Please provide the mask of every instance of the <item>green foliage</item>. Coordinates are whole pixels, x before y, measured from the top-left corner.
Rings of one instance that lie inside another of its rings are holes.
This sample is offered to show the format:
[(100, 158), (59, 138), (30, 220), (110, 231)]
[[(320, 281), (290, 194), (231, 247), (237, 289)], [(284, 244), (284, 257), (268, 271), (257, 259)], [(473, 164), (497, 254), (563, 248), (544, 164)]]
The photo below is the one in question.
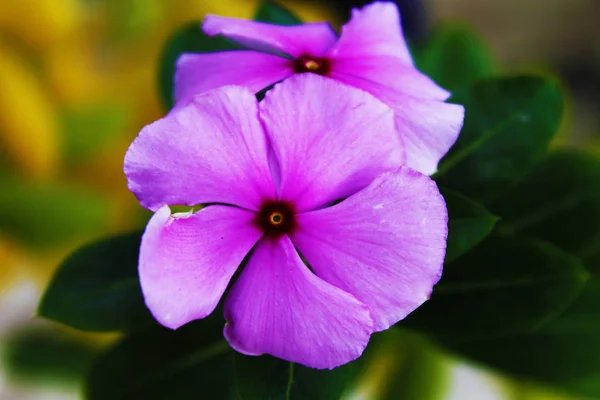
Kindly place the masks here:
[(110, 216), (110, 205), (107, 199), (92, 191), (78, 187), (52, 182), (34, 182), (26, 181), (16, 176), (0, 175), (0, 231), (30, 246), (45, 248), (64, 244), (107, 228), (107, 222)]
[[(85, 386), (85, 395), (87, 400), (164, 399), (172, 400), (196, 398), (219, 399), (234, 398), (231, 389), (234, 383), (233, 361), (233, 352), (222, 336), (221, 330), (224, 323), (223, 318), (214, 314), (208, 319), (189, 324), (175, 331), (157, 327), (153, 329), (126, 337), (97, 360), (89, 374)], [(219, 319), (221, 329), (215, 329)]]
[[(539, 166), (520, 183), (495, 201), (491, 208), (503, 217), (499, 225), (499, 231), (526, 240), (531, 238), (559, 248), (585, 264), (591, 276), (575, 301), (568, 305), (565, 311), (527, 334), (512, 335), (492, 340), (458, 342), (446, 341), (446, 346), (483, 364), (491, 366), (516, 377), (550, 385), (581, 396), (600, 397), (600, 385), (597, 378), (600, 370), (600, 271), (597, 258), (600, 248), (597, 241), (600, 230), (600, 161), (586, 154), (570, 150), (561, 150), (550, 154)], [(557, 296), (552, 290), (547, 297)]]
[(494, 227), (498, 218), (491, 214), (481, 205), (455, 192), (442, 189), (441, 191), (445, 199), (449, 217), (447, 247), (445, 261), (447, 263), (453, 261), (476, 245), (488, 235)]
[[(258, 400), (263, 399), (312, 399), (336, 399), (364, 391), (375, 392), (380, 399), (433, 400), (438, 399), (445, 382), (445, 365), (424, 340), (402, 332), (390, 331), (375, 335), (364, 356), (353, 362), (333, 370), (317, 370), (290, 363), (267, 355), (251, 357), (235, 353), (222, 338), (221, 329), (224, 323), (220, 313), (216, 312), (205, 320), (194, 322), (176, 331), (158, 328), (126, 337), (96, 361), (89, 374), (85, 387), (86, 399), (128, 399), (133, 398), (174, 400), (196, 398)], [(370, 386), (374, 378), (381, 383), (376, 387)]]
[(474, 249), (454, 262), (446, 265), (441, 281), (435, 286), (431, 299), (398, 325), (415, 328), (436, 336), (461, 338), (495, 336), (534, 330), (564, 310), (576, 298), (588, 279), (588, 274), (579, 260), (543, 242), (492, 235)]
[(97, 350), (88, 343), (70, 334), (52, 329), (37, 327), (14, 331), (8, 338), (3, 358), (3, 364), (9, 376), (23, 381), (34, 380), (42, 380), (50, 382), (56, 382), (77, 381), (81, 379), (97, 354)]
[(480, 81), (454, 92), (451, 102), (465, 105), (466, 112), (464, 126), (456, 143), (441, 162), (436, 178), (440, 185), (460, 192), (474, 199), (489, 201), (519, 180), (537, 164), (545, 153), (548, 145), (558, 129), (562, 111), (562, 95), (557, 83), (542, 77), (526, 76), (504, 78), (491, 78)]
[(290, 26), (291, 25), (297, 25), (302, 24), (302, 21), (295, 13), (273, 1), (267, 0), (263, 0), (254, 16), (254, 20), (273, 24)]
[(441, 86), (451, 91), (485, 77), (491, 76), (494, 72), (494, 61), (488, 49), (479, 36), (471, 30), (463, 26), (450, 25), (438, 30), (432, 35), (425, 47), (416, 51), (414, 57), (417, 67)]
[(140, 329), (155, 324), (144, 303), (139, 284), (137, 269), (140, 232), (101, 240), (84, 246), (67, 258), (59, 268), (49, 285), (41, 301), (38, 311), (40, 315), (82, 330), (97, 331), (112, 331)]

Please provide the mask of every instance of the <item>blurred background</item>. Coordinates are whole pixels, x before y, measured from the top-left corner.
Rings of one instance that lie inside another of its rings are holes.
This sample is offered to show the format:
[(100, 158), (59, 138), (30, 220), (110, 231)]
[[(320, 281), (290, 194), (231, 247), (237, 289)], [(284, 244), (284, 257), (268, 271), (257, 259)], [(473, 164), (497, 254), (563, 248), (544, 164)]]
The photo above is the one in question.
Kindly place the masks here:
[[(110, 234), (142, 227), (146, 216), (128, 190), (121, 170), (124, 150), (142, 127), (165, 113), (157, 88), (158, 58), (170, 34), (186, 23), (201, 19), (207, 12), (251, 19), (259, 1), (251, 0), (0, 0), (0, 400), (55, 399), (79, 399), (79, 381), (96, 353), (116, 337), (84, 334), (35, 318), (36, 303), (55, 267), (69, 252), (88, 240)], [(434, 26), (451, 21), (463, 21), (481, 34), (504, 71), (541, 71), (561, 76), (569, 100), (560, 143), (600, 150), (600, 3), (595, 0), (400, 0), (406, 34), (415, 42), (423, 40)], [(520, 399), (572, 399), (480, 370), (423, 343), (419, 344), (440, 371), (439, 398), (455, 400)], [(346, 20), (351, 6), (362, 2), (280, 1), (308, 21), (329, 20), (337, 27)], [(350, 397), (359, 399), (368, 398), (387, 372), (375, 371)]]

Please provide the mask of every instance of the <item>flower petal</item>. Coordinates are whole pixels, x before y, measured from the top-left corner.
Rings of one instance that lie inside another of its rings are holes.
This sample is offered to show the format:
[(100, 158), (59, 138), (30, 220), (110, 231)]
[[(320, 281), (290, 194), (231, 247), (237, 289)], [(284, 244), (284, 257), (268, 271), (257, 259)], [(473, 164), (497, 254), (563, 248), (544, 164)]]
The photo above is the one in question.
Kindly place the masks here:
[(460, 105), (445, 103), (441, 101), (416, 98), (370, 80), (346, 74), (332, 74), (332, 77), (342, 82), (362, 89), (370, 93), (388, 105), (394, 110), (397, 128), (405, 147), (406, 159), (407, 166), (427, 175), (431, 175), (436, 172), (438, 163), (456, 141), (462, 127), (464, 118), (464, 107)]
[(260, 114), (280, 165), (280, 198), (293, 202), (299, 211), (313, 209), (349, 195), (365, 187), (379, 174), (402, 165), (404, 158), (403, 146), (396, 132), (391, 109), (367, 93), (315, 74), (297, 74), (274, 87), (260, 104)]
[(266, 23), (234, 18), (211, 15), (206, 15), (202, 27), (205, 34), (211, 36), (220, 34), (251, 49), (269, 53), (297, 57), (303, 54), (307, 54), (315, 56), (322, 56), (337, 40), (335, 33), (329, 24), (325, 22), (310, 23), (294, 26), (283, 26)]
[(126, 155), (124, 168), (129, 187), (143, 206), (154, 211), (166, 204), (170, 205), (181, 204), (192, 205), (210, 202), (226, 203), (256, 210), (265, 197), (272, 198), (276, 195), (267, 160), (267, 139), (259, 120), (255, 95), (245, 88), (230, 86), (214, 90), (195, 97), (191, 102), (176, 108), (164, 118), (145, 127), (131, 145)]
[(251, 355), (267, 354), (315, 368), (333, 368), (351, 361), (360, 356), (367, 345), (372, 329), (372, 321), (367, 307), (347, 293), (323, 281), (310, 272), (301, 260), (288, 237), (284, 236), (278, 240), (263, 239), (258, 243), (245, 268), (226, 299), (225, 308), (226, 325), (224, 331), (225, 336), (235, 350)]
[(353, 295), (370, 308), (377, 332), (383, 330), (402, 319), (428, 299), (434, 285), (441, 276), (447, 237), (447, 213), (444, 200), (433, 181), (417, 172), (404, 167), (397, 171), (387, 173), (378, 178), (367, 188), (332, 207), (297, 215), (298, 228), (292, 235), (292, 241), (318, 276), (333, 285)]
[[(356, 78), (361, 78), (383, 86), (401, 93), (407, 94), (420, 99), (439, 100), (444, 101), (450, 97), (450, 93), (439, 86), (435, 82), (412, 66), (408, 66), (397, 58), (388, 56), (373, 56), (371, 57), (343, 59), (344, 58), (336, 59), (332, 62), (332, 69), (330, 76), (335, 79), (344, 80), (340, 75), (349, 75)], [(360, 89), (360, 81), (355, 81)], [(368, 86), (364, 89), (368, 90)]]
[(186, 53), (179, 57), (176, 65), (174, 94), (176, 102), (187, 99), (205, 91), (227, 85), (238, 85), (246, 87), (253, 92), (257, 92), (293, 74), (292, 68), (289, 60), (280, 57), (253, 51), (226, 51), (213, 53)]
[(342, 27), (340, 38), (327, 54), (335, 58), (364, 58), (382, 55), (396, 57), (407, 65), (413, 65), (412, 58), (403, 35), (399, 12), (396, 4), (389, 2), (375, 2), (360, 9), (352, 9), (351, 20)]
[(171, 216), (169, 207), (165, 206), (158, 210), (150, 220), (143, 235), (140, 249), (139, 272), (141, 286), (147, 306), (158, 321), (164, 326), (175, 329), (193, 320), (206, 317), (214, 310), (234, 273), (243, 259), (262, 235), (261, 231), (253, 225), (254, 213), (242, 209), (217, 205), (205, 208), (195, 213), (182, 216)]

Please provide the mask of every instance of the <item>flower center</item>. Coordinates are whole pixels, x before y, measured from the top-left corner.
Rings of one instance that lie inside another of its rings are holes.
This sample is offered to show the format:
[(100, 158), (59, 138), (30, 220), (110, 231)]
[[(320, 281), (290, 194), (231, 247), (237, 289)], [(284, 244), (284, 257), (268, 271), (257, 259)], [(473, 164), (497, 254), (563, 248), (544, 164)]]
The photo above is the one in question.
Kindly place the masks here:
[(256, 225), (269, 237), (277, 237), (291, 233), (295, 226), (294, 209), (289, 203), (281, 201), (267, 201), (260, 207), (255, 220)]
[(294, 72), (299, 73), (312, 72), (321, 75), (327, 75), (330, 71), (330, 62), (327, 58), (314, 57), (306, 54), (300, 56), (295, 60), (293, 62), (293, 66)]

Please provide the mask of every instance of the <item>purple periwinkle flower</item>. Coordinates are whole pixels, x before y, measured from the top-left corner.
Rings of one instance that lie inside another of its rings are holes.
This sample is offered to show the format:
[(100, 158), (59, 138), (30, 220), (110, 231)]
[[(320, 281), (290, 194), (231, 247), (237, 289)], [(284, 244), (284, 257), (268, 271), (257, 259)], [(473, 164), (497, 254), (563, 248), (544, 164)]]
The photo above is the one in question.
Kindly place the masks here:
[[(143, 206), (155, 212), (142, 238), (139, 263), (140, 282), (147, 306), (159, 323), (173, 329), (212, 313), (246, 255), (248, 260), (224, 301), (225, 336), (233, 348), (248, 355), (268, 354), (315, 368), (333, 368), (361, 356), (372, 332), (384, 330), (405, 317), (427, 299), (441, 274), (447, 234), (447, 213), (444, 201), (432, 179), (402, 165), (405, 156), (395, 130), (393, 110), (367, 93), (314, 74), (302, 74), (277, 84), (259, 105), (252, 91), (238, 86), (225, 86), (194, 97), (160, 120), (144, 128), (126, 153), (124, 169), (129, 187)], [(169, 205), (209, 204), (196, 212), (171, 215)]]
[(394, 109), (396, 126), (406, 152), (406, 165), (428, 175), (435, 173), (439, 161), (455, 142), (463, 123), (464, 111), (463, 106), (445, 103), (450, 94), (415, 68), (401, 29), (399, 12), (395, 3), (377, 2), (360, 9), (354, 9), (350, 21), (343, 26), (339, 39), (328, 23), (310, 23), (297, 26), (281, 26), (264, 23), (210, 15), (205, 18), (202, 28), (207, 35), (222, 35), (251, 49), (203, 54), (191, 53), (182, 55), (178, 60), (175, 77), (175, 97), (178, 102), (210, 89), (230, 84), (242, 85), (256, 92), (295, 74), (312, 73), (328, 77), (369, 92)]

